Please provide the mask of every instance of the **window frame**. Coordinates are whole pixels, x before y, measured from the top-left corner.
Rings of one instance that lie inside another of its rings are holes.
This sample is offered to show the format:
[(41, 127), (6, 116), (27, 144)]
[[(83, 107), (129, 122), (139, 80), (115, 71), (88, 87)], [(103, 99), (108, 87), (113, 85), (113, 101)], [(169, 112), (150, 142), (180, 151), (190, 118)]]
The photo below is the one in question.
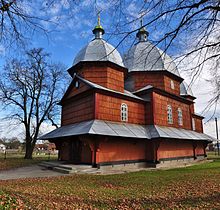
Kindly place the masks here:
[(182, 109), (179, 107), (177, 111), (178, 113), (178, 125), (183, 126), (183, 118)]
[(128, 120), (128, 105), (126, 103), (122, 103), (121, 106), (121, 121), (123, 122), (127, 122)]
[(170, 86), (172, 90), (175, 90), (175, 84), (173, 80), (170, 81)]
[(192, 130), (195, 131), (196, 129), (196, 127), (195, 118), (192, 118)]
[(172, 106), (171, 105), (167, 105), (167, 120), (168, 124), (173, 124), (173, 119)]
[(75, 87), (77, 90), (80, 86), (80, 83), (77, 79), (77, 81), (75, 81)]

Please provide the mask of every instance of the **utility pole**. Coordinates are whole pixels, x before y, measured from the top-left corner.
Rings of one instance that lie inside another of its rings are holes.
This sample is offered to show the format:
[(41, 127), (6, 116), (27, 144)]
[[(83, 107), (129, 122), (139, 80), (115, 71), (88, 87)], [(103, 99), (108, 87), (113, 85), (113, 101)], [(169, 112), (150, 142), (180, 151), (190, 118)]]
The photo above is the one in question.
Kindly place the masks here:
[(219, 147), (219, 143), (218, 139), (219, 141), (218, 130), (218, 123), (217, 118), (215, 118), (216, 128), (216, 133), (217, 141), (217, 145), (218, 157), (220, 154)]

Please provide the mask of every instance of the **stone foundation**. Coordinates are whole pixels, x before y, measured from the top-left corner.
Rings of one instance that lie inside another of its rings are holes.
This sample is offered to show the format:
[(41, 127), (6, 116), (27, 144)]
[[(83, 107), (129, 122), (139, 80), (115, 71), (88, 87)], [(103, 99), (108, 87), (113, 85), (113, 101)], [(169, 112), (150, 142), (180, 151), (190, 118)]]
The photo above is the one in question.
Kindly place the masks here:
[(98, 165), (96, 166), (100, 169), (107, 170), (133, 170), (137, 169), (156, 168), (170, 168), (180, 167), (192, 164), (205, 160), (207, 160), (207, 158), (203, 156), (198, 156), (197, 159), (191, 158), (193, 157), (188, 157), (176, 159), (171, 159), (163, 160), (158, 163), (145, 162), (129, 163), (122, 163), (114, 164), (114, 163), (106, 165)]
[(139, 162), (135, 163), (124, 163), (116, 164), (100, 165), (96, 166), (101, 169), (108, 170), (118, 170), (133, 169), (147, 168), (148, 166), (149, 165), (145, 162)]

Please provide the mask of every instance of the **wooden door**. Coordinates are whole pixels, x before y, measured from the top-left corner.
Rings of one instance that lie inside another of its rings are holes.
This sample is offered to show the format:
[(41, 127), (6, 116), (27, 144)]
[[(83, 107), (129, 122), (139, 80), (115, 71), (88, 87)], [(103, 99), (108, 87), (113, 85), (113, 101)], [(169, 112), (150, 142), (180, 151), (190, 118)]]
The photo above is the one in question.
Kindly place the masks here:
[(73, 139), (70, 143), (70, 161), (75, 164), (77, 164), (81, 163), (81, 158), (82, 146), (82, 142), (78, 139)]

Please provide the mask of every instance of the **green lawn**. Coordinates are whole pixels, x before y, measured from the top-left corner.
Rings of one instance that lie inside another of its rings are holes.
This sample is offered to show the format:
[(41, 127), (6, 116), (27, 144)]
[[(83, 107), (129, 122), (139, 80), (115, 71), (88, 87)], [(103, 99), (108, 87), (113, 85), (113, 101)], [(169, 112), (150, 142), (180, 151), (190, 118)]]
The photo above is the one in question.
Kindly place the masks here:
[(5, 155), (2, 153), (0, 153), (0, 171), (2, 170), (6, 170), (20, 167), (25, 166), (31, 165), (32, 164), (36, 164), (42, 161), (46, 161), (50, 159), (51, 160), (57, 159), (57, 155), (50, 155), (50, 157), (47, 155), (33, 155), (33, 159), (30, 160), (24, 159), (24, 153), (7, 153), (6, 158), (5, 160)]
[(211, 163), (205, 163), (185, 168), (167, 170), (145, 171), (116, 175), (74, 175), (63, 177), (44, 178), (7, 181), (0, 181), (1, 190), (0, 197), (0, 209), (7, 209), (4, 205), (14, 206), (18, 205), (22, 209), (26, 208), (37, 209), (220, 209), (220, 159), (215, 157), (215, 161)]

